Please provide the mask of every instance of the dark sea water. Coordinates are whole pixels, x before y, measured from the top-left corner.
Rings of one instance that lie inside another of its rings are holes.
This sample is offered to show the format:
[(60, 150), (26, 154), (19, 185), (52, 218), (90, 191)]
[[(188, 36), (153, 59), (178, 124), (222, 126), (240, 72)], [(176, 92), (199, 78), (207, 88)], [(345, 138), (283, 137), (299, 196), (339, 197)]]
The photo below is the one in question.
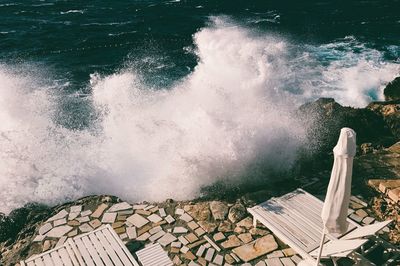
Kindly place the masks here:
[(192, 198), (198, 195), (201, 188), (221, 179), (233, 183), (254, 163), (260, 160), (274, 171), (290, 168), (296, 150), (304, 142), (304, 129), (289, 113), (301, 104), (322, 97), (334, 97), (340, 104), (362, 107), (372, 100), (383, 100), (383, 87), (398, 74), (400, 69), (400, 1), (266, 1), (77, 1), (14, 1), (0, 0), (0, 168), (0, 211), (8, 211), (30, 201), (53, 203), (93, 193), (110, 193), (133, 200), (176, 198)]

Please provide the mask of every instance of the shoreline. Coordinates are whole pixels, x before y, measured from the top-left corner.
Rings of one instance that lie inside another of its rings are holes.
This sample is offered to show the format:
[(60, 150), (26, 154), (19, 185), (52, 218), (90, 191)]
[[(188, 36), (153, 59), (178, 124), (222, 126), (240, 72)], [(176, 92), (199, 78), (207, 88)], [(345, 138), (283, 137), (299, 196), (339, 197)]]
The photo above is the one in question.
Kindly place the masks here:
[[(400, 163), (396, 163), (400, 157), (400, 134), (398, 130), (400, 123), (400, 100), (393, 100), (385, 102), (372, 102), (365, 108), (354, 108), (341, 106), (332, 99), (320, 99), (314, 102), (306, 104), (301, 107), (299, 113), (300, 118), (314, 117), (312, 125), (308, 125), (310, 135), (325, 125), (332, 133), (338, 128), (349, 125), (356, 129), (360, 129), (358, 152), (354, 162), (353, 185), (352, 193), (370, 206), (365, 210), (369, 219), (377, 219), (387, 217), (377, 211), (376, 202), (386, 198), (368, 186), (368, 180), (376, 178), (385, 179), (400, 179)], [(229, 241), (228, 236), (246, 234), (248, 240), (256, 241), (266, 235), (251, 234), (250, 227), (238, 232), (234, 231), (240, 221), (249, 217), (245, 209), (272, 197), (282, 195), (295, 189), (301, 187), (313, 194), (322, 197), (325, 193), (328, 182), (332, 160), (332, 156), (330, 152), (331, 142), (336, 139), (335, 133), (326, 134), (322, 131), (321, 136), (324, 141), (325, 146), (320, 146), (318, 151), (305, 151), (303, 156), (297, 161), (292, 172), (286, 173), (281, 178), (264, 180), (263, 186), (257, 184), (243, 188), (239, 186), (228, 189), (218, 184), (210, 188), (205, 196), (189, 201), (179, 201), (169, 200), (157, 203), (144, 203), (158, 208), (155, 212), (162, 208), (166, 209), (178, 206), (194, 218), (196, 222), (207, 221), (201, 228), (212, 238), (214, 234), (221, 233), (226, 234), (224, 241)], [(30, 255), (41, 252), (55, 246), (57, 242), (53, 239), (33, 243), (39, 229), (48, 218), (62, 210), (74, 205), (83, 205), (85, 210), (89, 210), (93, 213), (99, 205), (105, 202), (112, 204), (123, 201), (117, 197), (101, 195), (92, 195), (51, 207), (34, 203), (12, 211), (9, 216), (3, 215), (0, 220), (0, 228), (6, 229), (8, 220), (8, 225), (13, 227), (12, 231), (1, 230), (3, 235), (0, 241), (0, 261), (6, 265), (13, 263)], [(210, 206), (211, 202), (219, 202), (228, 209), (221, 220), (215, 219)], [(236, 205), (243, 211), (241, 219), (233, 222), (228, 217), (231, 208)], [(200, 206), (204, 204), (209, 206), (202, 210), (207, 213), (206, 219), (201, 219), (187, 206)], [(387, 237), (396, 243), (400, 241), (398, 220)], [(234, 228), (228, 229), (218, 227), (227, 222)], [(274, 238), (281, 251), (287, 247)], [(267, 259), (267, 254), (262, 256), (257, 259)], [(75, 225), (78, 229), (84, 222)], [(244, 240), (239, 241), (242, 245), (246, 244)], [(218, 220), (218, 225), (210, 225)], [(178, 256), (181, 261), (185, 259)]]

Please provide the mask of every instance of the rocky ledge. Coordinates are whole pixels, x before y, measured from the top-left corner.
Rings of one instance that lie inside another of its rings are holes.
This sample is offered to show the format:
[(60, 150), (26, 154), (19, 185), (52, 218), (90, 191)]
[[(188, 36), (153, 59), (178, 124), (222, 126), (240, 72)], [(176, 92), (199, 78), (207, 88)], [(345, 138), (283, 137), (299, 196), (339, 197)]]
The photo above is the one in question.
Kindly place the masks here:
[[(296, 265), (301, 258), (260, 223), (254, 229), (252, 220), (245, 208), (255, 205), (243, 198), (231, 203), (223, 201), (176, 202), (171, 200), (161, 203), (151, 203), (145, 202), (132, 204), (111, 196), (89, 196), (53, 209), (44, 220), (30, 224), (31, 231), (18, 237), (12, 245), (4, 244), (0, 245), (3, 265), (15, 265), (20, 260), (45, 251), (63, 244), (69, 237), (73, 237), (79, 234), (89, 232), (105, 224), (110, 224), (132, 253), (142, 248), (149, 243), (159, 243), (168, 253), (175, 265)], [(354, 210), (350, 217), (359, 223), (366, 224), (372, 223), (375, 219), (368, 214), (368, 204), (356, 197), (352, 197), (351, 206)]]

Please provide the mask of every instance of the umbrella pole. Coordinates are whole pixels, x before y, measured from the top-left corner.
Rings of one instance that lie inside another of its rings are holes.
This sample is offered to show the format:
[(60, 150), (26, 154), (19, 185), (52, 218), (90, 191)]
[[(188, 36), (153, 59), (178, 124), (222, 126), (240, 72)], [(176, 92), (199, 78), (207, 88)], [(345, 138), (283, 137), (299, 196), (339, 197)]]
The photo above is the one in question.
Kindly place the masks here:
[(322, 235), (321, 239), (320, 246), (317, 259), (316, 264), (316, 266), (318, 266), (319, 265), (322, 253), (323, 247), (325, 240), (325, 228), (323, 228)]

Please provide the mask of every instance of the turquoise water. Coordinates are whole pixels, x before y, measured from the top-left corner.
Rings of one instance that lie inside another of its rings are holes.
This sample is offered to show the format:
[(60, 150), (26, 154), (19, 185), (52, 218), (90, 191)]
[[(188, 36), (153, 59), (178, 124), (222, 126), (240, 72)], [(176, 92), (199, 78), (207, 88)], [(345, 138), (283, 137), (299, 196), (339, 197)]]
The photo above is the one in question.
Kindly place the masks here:
[(93, 193), (108, 193), (134, 200), (161, 200), (167, 198), (192, 198), (200, 194), (201, 188), (220, 180), (235, 184), (254, 164), (263, 164), (261, 172), (249, 174), (255, 178), (268, 178), (268, 173), (288, 170), (295, 159), (295, 151), (304, 144), (304, 128), (291, 114), (300, 104), (322, 97), (334, 97), (340, 104), (361, 107), (373, 100), (383, 100), (383, 87), (399, 73), (400, 31), (399, 1), (163, 1), (27, 1), (0, 1), (0, 156), (0, 196), (4, 201), (0, 210), (6, 212), (29, 201), (55, 203)]

